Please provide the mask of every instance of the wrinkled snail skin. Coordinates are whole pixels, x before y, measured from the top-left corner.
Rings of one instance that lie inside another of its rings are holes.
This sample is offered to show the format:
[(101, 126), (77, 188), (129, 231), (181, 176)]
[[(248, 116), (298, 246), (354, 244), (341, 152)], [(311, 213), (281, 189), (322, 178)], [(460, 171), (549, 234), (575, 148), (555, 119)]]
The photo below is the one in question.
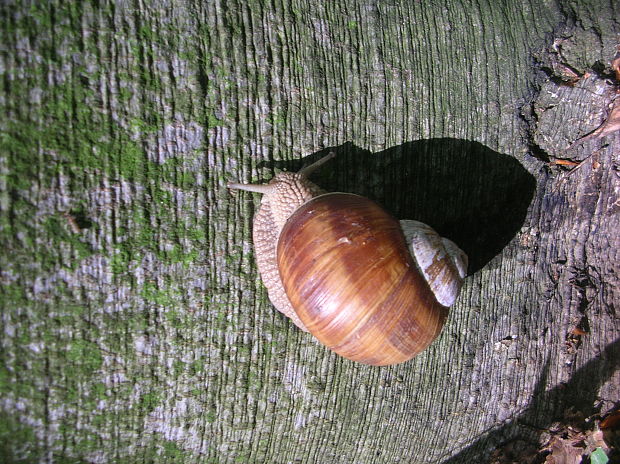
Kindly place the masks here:
[(302, 331), (308, 331), (297, 315), (285, 293), (280, 277), (276, 257), (276, 248), (280, 232), (288, 217), (299, 207), (312, 198), (325, 192), (322, 189), (309, 181), (303, 173), (292, 173), (285, 172), (278, 174), (268, 185), (229, 184), (229, 188), (257, 191), (263, 194), (260, 207), (254, 218), (253, 227), (253, 240), (258, 269), (270, 300), (276, 309), (291, 319)]
[(375, 202), (357, 195), (345, 193), (326, 193), (307, 179), (308, 175), (334, 155), (331, 154), (297, 173), (280, 173), (267, 185), (230, 184), (229, 187), (264, 193), (260, 208), (255, 217), (253, 236), (258, 268), (272, 303), (301, 329), (309, 332), (323, 344), (343, 357), (366, 364), (389, 365), (407, 361), (425, 348), (439, 335), (447, 317), (448, 309), (458, 295), (467, 267), (467, 257), (454, 243), (440, 237), (431, 227), (417, 221), (398, 221)]

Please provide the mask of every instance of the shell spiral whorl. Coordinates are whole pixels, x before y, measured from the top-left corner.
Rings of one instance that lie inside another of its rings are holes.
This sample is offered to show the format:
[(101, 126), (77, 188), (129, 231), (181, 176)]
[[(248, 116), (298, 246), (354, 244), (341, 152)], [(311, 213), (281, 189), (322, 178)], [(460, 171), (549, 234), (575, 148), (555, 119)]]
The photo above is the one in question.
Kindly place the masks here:
[(363, 197), (345, 193), (330, 193), (314, 198), (295, 211), (282, 230), (277, 253), (279, 271), (285, 291), (302, 322), (313, 335), (326, 346), (346, 358), (368, 364), (379, 365), (394, 364), (409, 359), (427, 346), (439, 333), (447, 315), (447, 310), (436, 301), (428, 285), (416, 269), (398, 222), (375, 203)]

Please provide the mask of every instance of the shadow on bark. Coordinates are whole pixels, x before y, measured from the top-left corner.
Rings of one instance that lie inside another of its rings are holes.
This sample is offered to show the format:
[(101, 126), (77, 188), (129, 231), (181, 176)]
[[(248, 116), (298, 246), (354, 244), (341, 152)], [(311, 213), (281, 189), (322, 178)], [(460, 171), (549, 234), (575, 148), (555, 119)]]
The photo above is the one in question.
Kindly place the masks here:
[[(458, 464), (474, 462), (484, 463), (489, 461), (491, 451), (513, 440), (533, 441), (538, 446), (537, 439), (541, 432), (550, 427), (554, 422), (563, 420), (566, 411), (571, 408), (582, 413), (587, 417), (598, 412), (593, 406), (597, 398), (597, 394), (603, 383), (609, 379), (620, 366), (620, 338), (606, 346), (605, 350), (598, 356), (588, 362), (574, 374), (568, 383), (559, 385), (545, 392), (547, 382), (548, 370), (553, 363), (547, 362), (538, 381), (531, 405), (515, 418), (496, 429), (484, 435), (459, 453), (440, 464)], [(540, 417), (543, 410), (545, 417)]]
[(338, 156), (321, 168), (311, 179), (328, 191), (346, 191), (366, 196), (380, 203), (399, 219), (417, 219), (430, 225), (442, 235), (455, 241), (470, 257), (469, 274), (474, 273), (496, 256), (516, 234), (522, 225), (535, 190), (535, 180), (514, 157), (498, 153), (477, 142), (445, 138), (409, 142), (374, 154), (348, 143), (341, 146), (328, 148), (307, 157), (301, 161), (276, 163), (275, 168), (295, 171), (333, 150)]

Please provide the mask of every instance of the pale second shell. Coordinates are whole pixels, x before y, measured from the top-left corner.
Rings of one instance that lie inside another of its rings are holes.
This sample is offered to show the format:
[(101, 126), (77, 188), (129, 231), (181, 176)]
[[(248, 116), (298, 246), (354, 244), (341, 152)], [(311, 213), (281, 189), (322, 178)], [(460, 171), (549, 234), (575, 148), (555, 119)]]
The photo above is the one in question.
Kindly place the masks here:
[(400, 223), (410, 250), (418, 268), (425, 278), (438, 301), (444, 306), (448, 307), (453, 305), (460, 292), (467, 269), (468, 261), (467, 255), (455, 244), (451, 241), (438, 235), (436, 231), (426, 224), (413, 220), (401, 220)]

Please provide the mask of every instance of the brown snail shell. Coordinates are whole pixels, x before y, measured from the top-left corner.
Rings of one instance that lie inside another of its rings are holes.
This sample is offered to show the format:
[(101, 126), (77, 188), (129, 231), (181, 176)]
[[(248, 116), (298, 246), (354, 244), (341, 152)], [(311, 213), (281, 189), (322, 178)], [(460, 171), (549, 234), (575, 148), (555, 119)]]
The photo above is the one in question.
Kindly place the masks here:
[(429, 345), (440, 332), (447, 315), (447, 306), (452, 305), (460, 290), (467, 267), (467, 257), (455, 244), (441, 237), (430, 227), (417, 221), (397, 221), (373, 201), (357, 195), (342, 193), (326, 193), (306, 178), (310, 173), (335, 155), (331, 154), (297, 173), (280, 173), (267, 185), (229, 184), (230, 188), (254, 191), (263, 194), (260, 208), (254, 219), (253, 237), (259, 271), (273, 305), (304, 331), (308, 331), (326, 346), (342, 356), (359, 362), (376, 365), (396, 364), (410, 359)]
[(277, 261), (284, 289), (297, 315), (308, 330), (324, 345), (346, 358), (367, 364), (382, 365), (399, 363), (409, 359), (429, 345), (439, 333), (447, 316), (447, 309), (438, 303), (429, 286), (418, 271), (410, 254), (398, 221), (370, 199), (347, 193), (330, 193), (313, 198), (296, 210), (286, 223), (280, 235), (277, 251)]

